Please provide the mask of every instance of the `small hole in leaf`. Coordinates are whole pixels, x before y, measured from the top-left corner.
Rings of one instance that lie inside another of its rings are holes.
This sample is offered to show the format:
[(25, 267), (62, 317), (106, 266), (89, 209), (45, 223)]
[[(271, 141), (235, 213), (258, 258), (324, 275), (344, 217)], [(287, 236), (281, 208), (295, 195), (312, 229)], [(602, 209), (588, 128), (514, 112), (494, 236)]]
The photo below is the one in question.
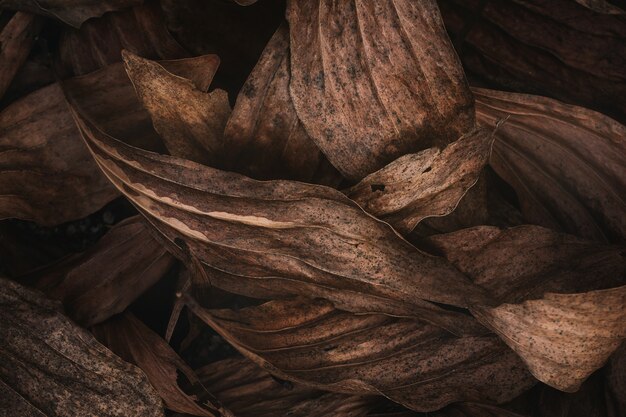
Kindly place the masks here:
[(432, 169), (433, 168), (429, 166), (429, 167), (425, 169), (422, 173), (426, 173), (431, 171)]
[(385, 189), (385, 185), (383, 184), (371, 184), (371, 191), (373, 192), (380, 191), (384, 191)]

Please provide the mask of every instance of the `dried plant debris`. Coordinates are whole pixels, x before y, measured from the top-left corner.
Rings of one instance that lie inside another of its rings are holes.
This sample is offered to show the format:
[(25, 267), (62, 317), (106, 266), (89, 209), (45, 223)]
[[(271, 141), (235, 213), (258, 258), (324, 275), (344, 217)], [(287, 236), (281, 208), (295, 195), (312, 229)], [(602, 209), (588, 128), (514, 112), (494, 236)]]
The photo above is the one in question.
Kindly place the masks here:
[(626, 409), (626, 246), (626, 3), (622, 0), (343, 0), (0, 0), (0, 277), (0, 310), (0, 416), (334, 417), (622, 417)]

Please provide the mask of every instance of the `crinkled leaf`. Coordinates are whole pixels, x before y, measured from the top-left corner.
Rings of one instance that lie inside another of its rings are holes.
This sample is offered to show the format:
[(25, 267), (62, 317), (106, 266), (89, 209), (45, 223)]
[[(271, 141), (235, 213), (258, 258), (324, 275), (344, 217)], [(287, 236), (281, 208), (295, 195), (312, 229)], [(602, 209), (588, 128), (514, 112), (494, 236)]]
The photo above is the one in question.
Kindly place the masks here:
[(237, 310), (206, 310), (188, 298), (188, 304), (196, 315), (212, 327), (243, 354), (273, 374), (279, 377), (329, 391), (362, 395), (381, 394), (416, 411), (433, 411), (453, 402), (466, 400), (500, 402), (511, 399), (532, 385), (534, 381), (517, 355), (494, 335), (455, 337), (437, 328), (418, 321), (379, 315), (356, 315), (335, 310), (331, 304), (323, 300), (311, 301), (298, 300), (269, 302), (260, 306)]
[(489, 157), (493, 138), (488, 130), (478, 130), (452, 143), (442, 150), (431, 148), (416, 154), (409, 154), (399, 158), (382, 169), (369, 175), (356, 185), (346, 191), (346, 195), (356, 202), (368, 212), (389, 223), (397, 230), (404, 234), (410, 233), (420, 221), (428, 217), (445, 216), (453, 211), (470, 188), (475, 185)]
[(76, 120), (93, 154), (104, 173), (136, 206), (168, 241), (170, 250), (181, 252), (177, 240), (184, 242), (192, 255), (202, 262), (213, 285), (254, 297), (282, 297), (295, 294), (328, 298), (343, 308), (353, 311), (419, 316), (459, 332), (467, 322), (464, 315), (438, 308), (430, 301), (463, 307), (488, 301), (488, 296), (442, 259), (424, 254), (406, 242), (390, 227), (363, 212), (356, 204), (334, 189), (290, 181), (255, 181), (238, 174), (225, 172), (174, 157), (159, 155), (127, 146), (102, 132), (94, 124), (75, 112)]
[(626, 286), (575, 294), (545, 294), (542, 299), (526, 301), (520, 304), (504, 304), (494, 308), (484, 307), (474, 307), (471, 312), (481, 321), (497, 332), (509, 346), (523, 358), (532, 373), (542, 382), (564, 391), (575, 391), (592, 372), (601, 367), (626, 336)]
[(51, 297), (60, 300), (71, 317), (78, 322), (87, 327), (105, 320), (125, 310), (136, 298), (153, 285), (173, 266), (174, 259), (152, 236), (140, 217), (133, 217), (116, 225), (93, 247), (81, 254), (74, 256), (23, 277)]
[(0, 7), (27, 11), (40, 14), (46, 16), (54, 17), (70, 25), (79, 28), (82, 23), (91, 18), (101, 16), (105, 13), (141, 4), (144, 0), (100, 0), (96, 1), (90, 0), (0, 0)]
[(348, 178), (358, 180), (405, 154), (451, 142), (471, 130), (474, 123), (473, 100), (457, 57), (448, 38), (435, 1), (385, 0), (374, 2), (355, 0), (336, 2), (329, 0), (290, 0), (286, 6), (290, 30), (291, 66), (290, 90), (297, 113), (307, 132), (338, 170)]
[(151, 417), (164, 416), (161, 400), (140, 369), (121, 360), (99, 343), (86, 331), (78, 327), (59, 312), (59, 304), (43, 297), (40, 293), (29, 290), (9, 280), (0, 279), (0, 321), (0, 390), (2, 394), (0, 402), (4, 411), (11, 410), (11, 415), (39, 416), (109, 416), (113, 417), (142, 416)]
[[(208, 93), (199, 89), (189, 80), (172, 74), (156, 62), (141, 58), (127, 51), (122, 51), (126, 71), (133, 84), (140, 101), (150, 114), (155, 129), (160, 135), (170, 154), (201, 163), (214, 166), (219, 165), (223, 157), (223, 134), (225, 125), (231, 111), (226, 91), (218, 90)], [(208, 55), (205, 64), (198, 69), (204, 69), (209, 78), (208, 85), (219, 65), (219, 58), (214, 55)]]
[(482, 124), (493, 126), (502, 118), (510, 116), (497, 132), (490, 163), (497, 173), (513, 186), (518, 196), (524, 215), (528, 221), (595, 240), (626, 240), (626, 200), (623, 193), (626, 188), (626, 127), (603, 115), (583, 108), (565, 104), (548, 98), (480, 89), (475, 89), (477, 117)]

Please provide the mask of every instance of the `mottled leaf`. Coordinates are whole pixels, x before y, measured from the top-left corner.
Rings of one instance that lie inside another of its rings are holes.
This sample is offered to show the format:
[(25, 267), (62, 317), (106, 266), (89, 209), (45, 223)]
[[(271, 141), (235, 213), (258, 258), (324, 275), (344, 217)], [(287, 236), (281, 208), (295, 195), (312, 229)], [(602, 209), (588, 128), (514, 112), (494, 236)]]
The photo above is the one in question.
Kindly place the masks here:
[(358, 180), (405, 154), (412, 153), (437, 145), (444, 146), (471, 130), (474, 124), (473, 101), (458, 59), (447, 36), (435, 1), (388, 0), (373, 2), (354, 0), (339, 2), (327, 1), (290, 0), (286, 6), (290, 30), (291, 70), (290, 90), (297, 113), (307, 132), (338, 170), (349, 179)]
[(161, 401), (141, 370), (121, 360), (99, 343), (86, 331), (80, 328), (59, 312), (59, 304), (43, 297), (40, 293), (29, 290), (11, 281), (0, 279), (0, 321), (0, 385), (2, 414), (16, 416), (109, 416), (113, 417), (142, 416), (149, 417), (164, 416)]

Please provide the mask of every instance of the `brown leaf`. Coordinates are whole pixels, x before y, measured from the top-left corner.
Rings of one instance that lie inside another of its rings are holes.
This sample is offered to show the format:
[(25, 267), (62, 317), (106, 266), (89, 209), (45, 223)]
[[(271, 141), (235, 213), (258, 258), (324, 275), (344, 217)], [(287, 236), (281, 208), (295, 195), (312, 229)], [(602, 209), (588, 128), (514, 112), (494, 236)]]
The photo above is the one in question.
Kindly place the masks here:
[(571, 392), (576, 391), (580, 385), (592, 372), (601, 367), (626, 336), (626, 286), (577, 294), (557, 294), (549, 293), (539, 300), (530, 300), (520, 304), (504, 304), (494, 308), (484, 307), (475, 307), (471, 309), (474, 316), (497, 332), (509, 346), (523, 358), (532, 373), (540, 380), (560, 390)]
[(437, 328), (418, 321), (378, 315), (356, 315), (335, 310), (331, 304), (323, 300), (309, 301), (300, 300), (274, 301), (259, 306), (237, 310), (208, 310), (187, 299), (192, 311), (247, 357), (278, 377), (329, 391), (362, 395), (381, 394), (405, 406), (418, 411), (433, 411), (455, 401), (506, 401), (518, 395), (534, 383), (518, 356), (504, 345), (495, 335), (455, 337)]
[(105, 13), (140, 4), (144, 1), (142, 0), (101, 0), (97, 1), (87, 0), (0, 0), (0, 7), (27, 11), (40, 14), (45, 16), (54, 17), (70, 25), (79, 28), (82, 23), (91, 18), (101, 16)]
[(604, 0), (574, 0), (578, 3), (598, 13), (613, 14), (623, 14), (626, 12), (622, 9), (612, 4), (608, 1)]
[(298, 116), (309, 134), (337, 169), (349, 179), (358, 180), (405, 154), (411, 153), (437, 145), (443, 146), (471, 130), (474, 123), (473, 100), (457, 57), (448, 38), (435, 1), (388, 0), (375, 2), (352, 0), (338, 3), (328, 0), (289, 0), (287, 7), (291, 45), (291, 77), (290, 90)]
[(445, 216), (453, 211), (471, 187), (475, 185), (489, 157), (493, 140), (491, 133), (486, 130), (478, 130), (452, 143), (442, 150), (431, 148), (416, 154), (409, 154), (401, 157), (378, 171), (369, 175), (356, 185), (346, 191), (346, 195), (356, 202), (368, 212), (392, 225), (395, 229), (404, 234), (410, 233), (420, 221), (428, 217)]
[(283, 24), (276, 32), (265, 48), (257, 64), (243, 86), (225, 130), (225, 149), (230, 163), (236, 170), (254, 178), (265, 179), (273, 179), (282, 178), (337, 185), (341, 178), (305, 131), (297, 116), (289, 91), (290, 74), (289, 69), (289, 35), (287, 25)]
[(126, 220), (116, 225), (95, 245), (86, 252), (74, 256), (23, 277), (51, 297), (62, 301), (69, 316), (87, 328), (125, 310), (136, 298), (153, 285), (173, 266), (174, 258), (157, 242), (152, 238), (148, 229), (144, 224), (141, 218), (137, 216)]
[(42, 23), (41, 19), (31, 14), (27, 13), (17, 12), (0, 32), (0, 62), (2, 62), (0, 69), (0, 98), (3, 97), (15, 75), (26, 60), (34, 43), (36, 37), (41, 29)]
[(206, 404), (202, 405), (193, 398), (185, 393), (177, 384), (178, 370), (192, 383), (197, 384), (199, 381), (194, 373), (165, 341), (130, 313), (126, 313), (93, 327), (92, 331), (96, 338), (118, 355), (125, 360), (135, 364), (144, 371), (148, 379), (162, 398), (167, 408), (173, 411), (190, 414), (196, 416), (222, 416), (226, 417), (231, 414), (225, 409), (223, 414), (219, 405)]
[[(201, 163), (214, 166), (219, 165), (223, 157), (223, 134), (225, 125), (231, 111), (227, 93), (221, 89), (208, 93), (197, 88), (190, 80), (174, 75), (157, 63), (139, 57), (127, 51), (122, 51), (126, 70), (143, 105), (150, 113), (155, 130), (159, 133), (170, 154)], [(208, 85), (219, 65), (219, 58), (214, 55), (207, 55), (207, 60), (202, 67), (210, 77)]]
[(121, 51), (125, 49), (144, 57), (152, 59), (169, 60), (190, 57), (189, 52), (180, 45), (167, 30), (165, 22), (158, 4), (150, 3), (118, 12), (108, 13), (100, 18), (88, 21), (79, 29), (67, 28), (62, 32), (59, 42), (59, 71), (68, 75), (83, 75), (114, 63), (122, 61)]
[(516, 190), (525, 218), (531, 222), (591, 239), (605, 241), (626, 240), (626, 202), (623, 195), (626, 188), (626, 127), (603, 115), (583, 108), (564, 104), (548, 98), (480, 89), (474, 89), (476, 100), (477, 117), (480, 123), (491, 127), (505, 116), (511, 115), (497, 132), (490, 163), (499, 175), (505, 179)]
[(488, 296), (442, 259), (424, 254), (406, 242), (390, 227), (363, 212), (356, 204), (334, 189), (290, 181), (255, 181), (238, 174), (224, 172), (174, 157), (158, 155), (127, 146), (104, 133), (79, 113), (74, 115), (93, 154), (104, 173), (136, 206), (166, 239), (170, 249), (181, 256), (177, 241), (185, 242), (191, 254), (202, 262), (213, 284), (226, 290), (254, 297), (283, 297), (295, 294), (328, 298), (342, 308), (358, 312), (380, 312), (388, 314), (418, 316), (458, 332), (478, 329), (462, 314), (437, 307), (430, 301), (464, 307), (478, 303), (488, 303)]
[(11, 415), (40, 416), (109, 416), (113, 417), (140, 416), (152, 417), (164, 416), (161, 401), (141, 370), (121, 360), (99, 343), (86, 331), (78, 327), (59, 312), (59, 304), (43, 297), (40, 293), (29, 290), (11, 281), (0, 279), (0, 318), (3, 324), (0, 328), (0, 388), (3, 410), (11, 410)]
[(622, 342), (622, 345), (615, 351), (610, 360), (606, 370), (606, 383), (607, 391), (606, 395), (609, 399), (610, 408), (613, 412), (609, 414), (609, 417), (618, 417), (626, 413), (626, 343)]

